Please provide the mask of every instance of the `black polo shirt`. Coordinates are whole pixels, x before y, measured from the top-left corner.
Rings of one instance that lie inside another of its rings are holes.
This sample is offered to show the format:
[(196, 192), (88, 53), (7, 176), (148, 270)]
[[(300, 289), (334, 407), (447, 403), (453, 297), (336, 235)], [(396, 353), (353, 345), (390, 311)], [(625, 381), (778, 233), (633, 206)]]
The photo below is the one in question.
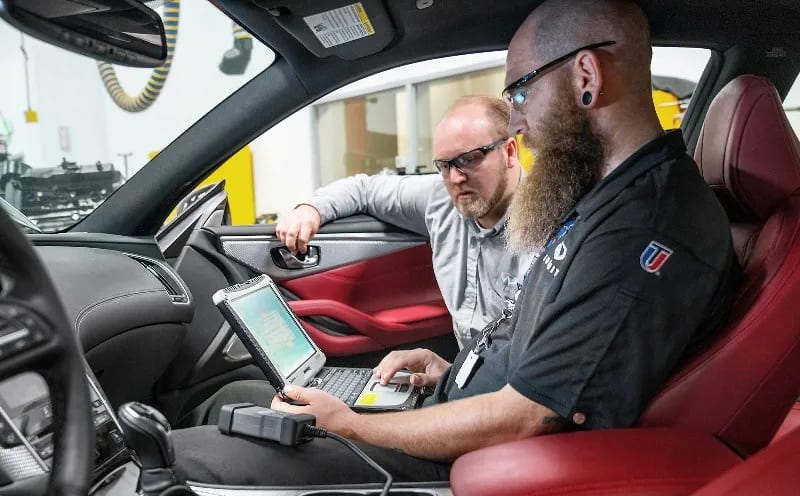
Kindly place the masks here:
[(513, 317), (498, 328), (477, 367), (462, 390), (453, 381), (471, 346), (465, 347), (438, 386), (433, 401), (446, 401), (499, 390), (508, 383), (518, 392), (584, 428), (630, 427), (675, 368), (722, 326), (735, 293), (739, 269), (733, 249), (727, 216), (688, 155), (680, 131), (671, 131), (645, 145), (587, 193), (568, 214), (530, 270), (518, 298)]

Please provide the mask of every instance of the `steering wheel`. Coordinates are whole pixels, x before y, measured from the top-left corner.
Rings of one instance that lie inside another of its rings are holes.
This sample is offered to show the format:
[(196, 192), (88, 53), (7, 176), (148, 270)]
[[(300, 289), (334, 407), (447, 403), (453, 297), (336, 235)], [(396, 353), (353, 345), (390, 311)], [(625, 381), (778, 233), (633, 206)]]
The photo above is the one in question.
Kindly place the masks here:
[(76, 340), (75, 333), (47, 272), (30, 243), (2, 208), (0, 208), (0, 380), (28, 371), (38, 372), (45, 380), (49, 388), (53, 414), (54, 458), (50, 474), (48, 494), (75, 496), (87, 494), (93, 460), (93, 439), (94, 433), (87, 382), (82, 358)]

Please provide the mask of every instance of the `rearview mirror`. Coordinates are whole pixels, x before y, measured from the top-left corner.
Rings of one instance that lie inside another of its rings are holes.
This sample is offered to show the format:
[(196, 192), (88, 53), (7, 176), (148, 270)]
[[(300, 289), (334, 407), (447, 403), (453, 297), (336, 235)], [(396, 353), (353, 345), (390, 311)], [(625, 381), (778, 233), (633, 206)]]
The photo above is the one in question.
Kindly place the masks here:
[(166, 61), (167, 50), (164, 26), (158, 13), (136, 0), (0, 0), (0, 17), (21, 31), (46, 42), (100, 60), (120, 65), (140, 67), (158, 67)]

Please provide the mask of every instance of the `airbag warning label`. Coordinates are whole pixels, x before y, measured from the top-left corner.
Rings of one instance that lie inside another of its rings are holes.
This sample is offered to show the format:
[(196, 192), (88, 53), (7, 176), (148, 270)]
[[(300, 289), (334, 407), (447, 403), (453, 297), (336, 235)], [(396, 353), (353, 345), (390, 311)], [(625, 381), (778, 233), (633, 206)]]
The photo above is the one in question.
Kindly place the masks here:
[(374, 29), (361, 3), (359, 2), (354, 4), (305, 17), (303, 19), (324, 47), (328, 48), (375, 34)]

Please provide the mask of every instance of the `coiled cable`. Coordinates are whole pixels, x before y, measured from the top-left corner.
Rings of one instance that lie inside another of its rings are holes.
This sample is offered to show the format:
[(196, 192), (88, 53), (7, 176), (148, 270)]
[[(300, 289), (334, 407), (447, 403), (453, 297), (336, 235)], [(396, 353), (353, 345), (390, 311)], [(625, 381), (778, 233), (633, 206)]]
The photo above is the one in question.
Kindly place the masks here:
[(180, 13), (180, 0), (164, 2), (164, 25), (166, 34), (167, 50), (167, 57), (163, 65), (154, 69), (143, 90), (137, 96), (130, 96), (121, 86), (113, 66), (104, 62), (98, 62), (98, 66), (103, 83), (113, 101), (122, 109), (129, 112), (140, 112), (147, 109), (156, 101), (166, 82), (172, 63), (178, 35), (178, 29)]

